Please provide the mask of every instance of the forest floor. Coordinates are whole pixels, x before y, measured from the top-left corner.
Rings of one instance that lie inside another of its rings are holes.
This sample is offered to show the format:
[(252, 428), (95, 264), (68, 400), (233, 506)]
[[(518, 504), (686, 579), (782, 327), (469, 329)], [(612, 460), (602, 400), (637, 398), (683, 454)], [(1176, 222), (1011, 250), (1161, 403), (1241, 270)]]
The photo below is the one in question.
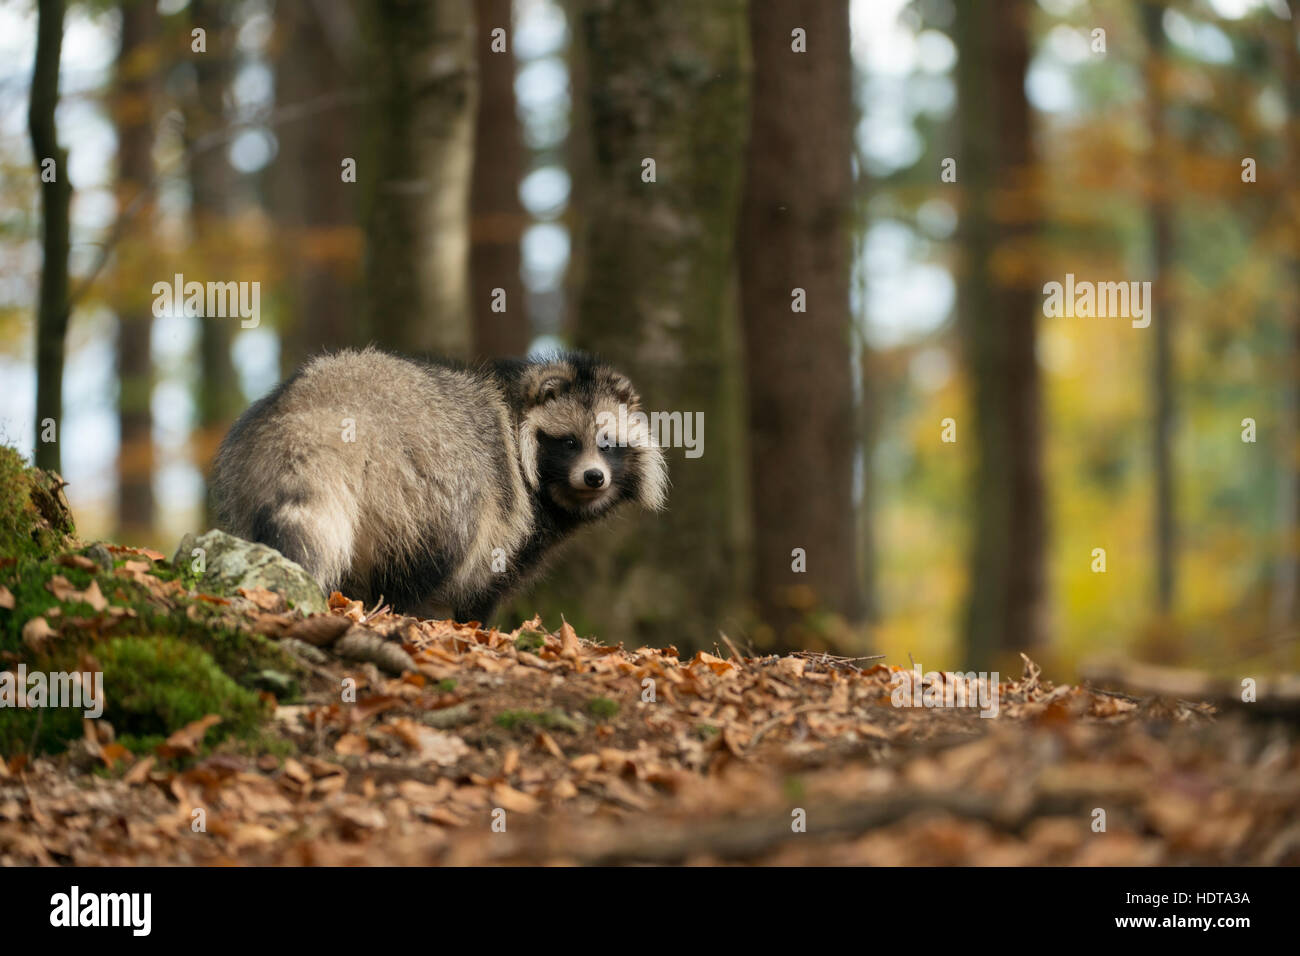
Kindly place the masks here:
[[(1193, 701), (1050, 683), (1027, 658), (1020, 678), (981, 686), (996, 697), (996, 716), (980, 717), (980, 706), (921, 706), (899, 687), (900, 667), (814, 654), (746, 658), (730, 646), (682, 660), (674, 649), (611, 647), (532, 621), (512, 632), (405, 617), (334, 595), (325, 611), (305, 616), (288, 609), (282, 594), (258, 588), (227, 596), (202, 593), (157, 552), (76, 543), (35, 484), (25, 508), (43, 530), (22, 529), (44, 549), (0, 559), (0, 667), (103, 669), (109, 703), (102, 719), (0, 707), (0, 864), (788, 864), (1300, 864), (1300, 738), (1294, 721), (1271, 721)], [(956, 675), (930, 674), (917, 698), (941, 699)]]
[[(999, 715), (981, 719), (977, 707), (894, 707), (894, 668), (814, 655), (740, 659), (702, 653), (684, 662), (671, 650), (626, 650), (579, 639), (567, 625), (547, 634), (535, 621), (512, 633), (365, 611), (336, 596), (330, 613), (303, 620), (276, 611), (272, 594), (258, 594), (246, 612), (251, 626), (264, 632), (365, 631), (404, 646), (418, 670), (387, 677), (374, 665), (321, 657), (298, 703), (276, 706), (261, 754), (219, 748), (193, 760), (211, 719), (183, 728), (148, 756), (99, 740), (89, 720), (86, 740), (63, 756), (0, 761), (0, 864), (193, 864), (765, 863), (770, 864), (1203, 864), (1300, 862), (1300, 743), (1284, 726), (1216, 716), (1208, 705), (1051, 685), (1027, 662), (1025, 676), (999, 685)], [(356, 683), (355, 703), (340, 699), (347, 678)]]

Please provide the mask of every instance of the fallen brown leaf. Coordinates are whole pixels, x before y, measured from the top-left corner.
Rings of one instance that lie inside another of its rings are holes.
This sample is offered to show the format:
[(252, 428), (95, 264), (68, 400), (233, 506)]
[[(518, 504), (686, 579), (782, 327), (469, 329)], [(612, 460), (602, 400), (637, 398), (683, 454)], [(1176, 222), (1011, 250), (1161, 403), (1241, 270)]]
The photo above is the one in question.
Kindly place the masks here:
[(219, 715), (211, 714), (190, 723), (171, 734), (164, 743), (155, 748), (158, 755), (166, 759), (177, 756), (190, 756), (197, 754), (199, 746), (208, 729), (222, 721)]

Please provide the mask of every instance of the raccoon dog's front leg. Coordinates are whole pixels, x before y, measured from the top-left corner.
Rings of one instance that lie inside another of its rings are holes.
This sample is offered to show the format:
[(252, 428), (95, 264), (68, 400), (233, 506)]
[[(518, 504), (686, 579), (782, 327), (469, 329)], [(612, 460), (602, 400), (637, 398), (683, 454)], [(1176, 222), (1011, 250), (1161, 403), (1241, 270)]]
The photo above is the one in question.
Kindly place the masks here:
[(487, 625), (495, 611), (499, 598), (494, 594), (483, 598), (479, 598), (465, 605), (455, 608), (454, 619), (459, 623), (467, 623), (471, 621), (476, 621), (482, 625)]

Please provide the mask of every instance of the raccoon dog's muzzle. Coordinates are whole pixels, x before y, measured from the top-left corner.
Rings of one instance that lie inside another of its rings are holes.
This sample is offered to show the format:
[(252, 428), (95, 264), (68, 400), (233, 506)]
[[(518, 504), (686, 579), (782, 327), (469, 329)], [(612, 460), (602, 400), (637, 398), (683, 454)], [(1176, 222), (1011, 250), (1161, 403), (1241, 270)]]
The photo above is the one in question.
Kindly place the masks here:
[(599, 454), (590, 454), (579, 457), (569, 470), (568, 481), (570, 489), (584, 495), (595, 495), (607, 489), (611, 483), (611, 470), (608, 463)]

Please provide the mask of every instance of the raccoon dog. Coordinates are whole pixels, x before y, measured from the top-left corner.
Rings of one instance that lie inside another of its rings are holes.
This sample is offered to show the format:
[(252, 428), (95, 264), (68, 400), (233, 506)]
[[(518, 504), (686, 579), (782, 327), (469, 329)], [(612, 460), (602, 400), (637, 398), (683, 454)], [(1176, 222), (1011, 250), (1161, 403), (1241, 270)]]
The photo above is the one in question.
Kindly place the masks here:
[(625, 376), (589, 356), (572, 352), (540, 360), (503, 360), (475, 368), (421, 363), (369, 348), (316, 357), (242, 415), (222, 442), (210, 482), (219, 528), (275, 548), (307, 569), (322, 587), (375, 603), (381, 596), (398, 611), (425, 616), (449, 608), (458, 620), (488, 622), (499, 599), (535, 572), (545, 553), (575, 530), (629, 500), (656, 511), (666, 504), (667, 477), (663, 456), (645, 428), (638, 394)]

